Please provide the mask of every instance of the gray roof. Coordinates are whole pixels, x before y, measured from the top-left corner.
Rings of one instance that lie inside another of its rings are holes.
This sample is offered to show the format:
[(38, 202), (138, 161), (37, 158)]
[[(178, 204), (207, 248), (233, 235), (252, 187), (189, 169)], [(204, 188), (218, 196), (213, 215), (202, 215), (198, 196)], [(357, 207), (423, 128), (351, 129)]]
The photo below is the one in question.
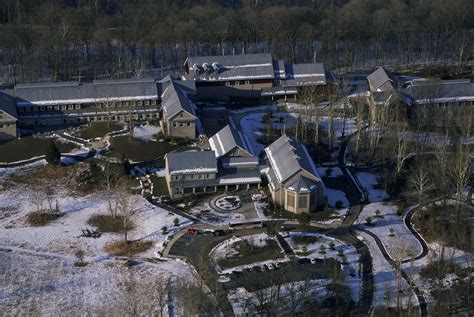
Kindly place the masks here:
[(418, 104), (441, 103), (445, 103), (463, 101), (474, 101), (474, 83), (471, 83), (469, 79), (459, 80), (444, 80), (436, 81), (432, 80), (422, 81), (416, 81), (410, 82), (403, 92), (408, 95), (411, 103)]
[(279, 79), (283, 80), (286, 79), (286, 73), (285, 64), (283, 60), (274, 60), (273, 63), (274, 73), (275, 79)]
[(159, 95), (161, 96), (166, 89), (173, 80), (176, 85), (177, 85), (187, 94), (195, 94), (196, 92), (195, 80), (175, 80), (172, 76), (168, 75), (163, 78), (157, 82), (158, 92)]
[(321, 63), (311, 63), (307, 64), (286, 64), (286, 76), (287, 80), (283, 82), (283, 86), (294, 86), (315, 85), (319, 84), (322, 85), (326, 84), (326, 73), (324, 69), (324, 65)]
[(6, 113), (16, 119), (18, 118), (18, 113), (17, 115), (16, 106), (13, 97), (2, 91), (0, 91), (0, 110), (4, 111)]
[(383, 67), (379, 67), (373, 72), (367, 76), (367, 79), (371, 88), (371, 89), (376, 90), (386, 82), (389, 81), (390, 85), (389, 89), (396, 89), (398, 85), (398, 79), (388, 70)]
[(304, 170), (315, 177), (315, 179), (321, 180), (321, 179), (312, 159), (304, 145), (285, 135), (284, 135), (268, 146), (265, 150), (272, 169), (273, 169), (277, 178), (278, 182), (283, 183), (300, 171)]
[(253, 156), (253, 151), (249, 141), (237, 128), (227, 125), (208, 140), (212, 149), (216, 152), (216, 157), (220, 157), (227, 154), (231, 151), (238, 147)]
[(309, 178), (302, 176), (300, 176), (295, 179), (295, 181), (290, 184), (289, 184), (285, 187), (292, 191), (300, 193), (313, 191), (312, 190), (318, 185), (315, 181), (308, 179)]
[(162, 106), (164, 114), (166, 118), (171, 119), (183, 111), (187, 112), (192, 116), (196, 118), (196, 112), (195, 114), (194, 106), (185, 93), (179, 84), (176, 84), (176, 81), (171, 81), (170, 83), (162, 95)]
[(173, 152), (166, 154), (165, 158), (166, 162), (166, 166), (168, 171), (170, 175), (181, 174), (214, 173), (217, 173), (217, 161), (215, 155), (213, 151), (193, 151), (189, 152)]
[(13, 93), (17, 98), (17, 105), (27, 105), (32, 103), (40, 105), (69, 104), (74, 104), (98, 102), (135, 100), (158, 99), (158, 94), (156, 82), (152, 79), (133, 79), (129, 80), (118, 80), (96, 81), (92, 83), (67, 82), (49, 83), (25, 84), (15, 86)]
[(253, 168), (242, 169), (236, 168), (220, 168), (218, 176), (218, 183), (222, 185), (247, 184), (261, 183), (261, 175), (257, 166)]
[(232, 167), (241, 168), (245, 168), (254, 167), (258, 166), (259, 162), (258, 158), (253, 156), (251, 157), (235, 157), (221, 158), (221, 162), (224, 168)]
[(252, 54), (234, 55), (214, 56), (188, 57), (184, 63), (190, 78), (199, 81), (215, 81), (265, 79), (274, 79), (273, 61), (271, 55), (266, 52), (261, 54)]

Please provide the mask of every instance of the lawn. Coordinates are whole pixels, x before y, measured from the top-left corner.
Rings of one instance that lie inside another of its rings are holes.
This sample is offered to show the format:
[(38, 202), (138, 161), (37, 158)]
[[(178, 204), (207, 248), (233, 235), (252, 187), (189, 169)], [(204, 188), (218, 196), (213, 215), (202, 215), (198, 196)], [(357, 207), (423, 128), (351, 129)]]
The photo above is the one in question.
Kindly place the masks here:
[[(34, 138), (31, 136), (20, 138), (4, 143), (0, 143), (0, 163), (7, 163), (19, 161), (29, 159), (38, 156), (44, 155), (46, 151), (50, 139), (46, 138)], [(78, 147), (75, 145), (70, 143), (66, 143), (55, 141), (55, 143), (61, 153), (67, 153)]]
[(160, 158), (162, 158), (166, 153), (182, 148), (182, 145), (173, 145), (167, 142), (154, 142), (150, 141), (148, 142), (137, 140), (126, 135), (111, 138), (111, 151), (106, 155), (109, 156), (121, 158), (123, 156), (133, 161), (145, 161)]
[(157, 197), (162, 196), (169, 196), (169, 193), (165, 177), (160, 177), (152, 175), (150, 179), (153, 184), (153, 195)]
[(120, 130), (123, 128), (123, 124), (116, 122), (111, 122), (109, 127), (107, 122), (96, 122), (81, 126), (79, 131), (74, 133), (73, 135), (86, 140), (100, 137), (104, 137), (107, 133)]

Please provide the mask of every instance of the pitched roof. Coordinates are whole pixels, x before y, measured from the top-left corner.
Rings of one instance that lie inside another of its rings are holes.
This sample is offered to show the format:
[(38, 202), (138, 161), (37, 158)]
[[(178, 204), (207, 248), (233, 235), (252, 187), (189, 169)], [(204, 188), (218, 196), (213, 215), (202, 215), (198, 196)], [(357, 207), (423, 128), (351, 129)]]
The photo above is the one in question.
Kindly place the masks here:
[(185, 93), (181, 87), (175, 81), (171, 81), (167, 88), (165, 90), (162, 95), (162, 104), (164, 115), (169, 119), (171, 119), (177, 115), (182, 111), (184, 111), (196, 118), (196, 114), (194, 108), (194, 106)]
[(215, 81), (238, 80), (261, 79), (271, 79), (275, 78), (271, 54), (265, 53), (260, 54), (251, 54), (235, 55), (213, 56), (188, 57), (185, 62), (190, 78), (199, 81)]
[(160, 97), (172, 81), (173, 82), (177, 85), (187, 94), (195, 94), (196, 92), (195, 80), (175, 80), (171, 75), (167, 75), (157, 82), (158, 92)]
[(287, 188), (292, 191), (300, 193), (307, 192), (309, 192), (317, 186), (317, 184), (315, 181), (311, 180), (306, 177), (302, 176), (300, 176), (295, 179), (295, 181), (290, 184), (288, 184)]
[(237, 147), (245, 151), (251, 155), (253, 155), (253, 151), (249, 141), (246, 138), (237, 128), (227, 125), (208, 140), (212, 149), (216, 152), (216, 157), (220, 157), (225, 155)]
[(310, 63), (306, 64), (286, 64), (286, 76), (287, 80), (282, 84), (285, 86), (300, 86), (307, 85), (326, 84), (326, 73), (324, 69), (324, 65), (321, 63)]
[(419, 104), (440, 103), (463, 101), (474, 101), (474, 83), (471, 83), (469, 79), (463, 79), (459, 80), (441, 80), (437, 81), (433, 80), (417, 81), (410, 82), (408, 86), (402, 91), (409, 96), (411, 103)]
[(49, 83), (21, 84), (14, 87), (14, 94), (17, 98), (17, 105), (28, 105), (32, 103), (39, 105), (70, 104), (112, 101), (142, 100), (149, 99), (158, 99), (157, 85), (153, 79), (131, 79), (129, 80), (112, 80), (96, 81), (92, 83), (66, 82)]
[(166, 154), (165, 158), (166, 162), (167, 169), (170, 175), (188, 174), (203, 173), (217, 173), (217, 161), (215, 155), (213, 151), (193, 151), (191, 152), (173, 152)]
[(271, 166), (275, 173), (278, 182), (283, 183), (296, 173), (302, 170), (306, 171), (317, 179), (322, 180), (315, 166), (313, 161), (304, 145), (285, 135), (284, 135), (268, 146), (265, 150)]
[(378, 67), (376, 70), (367, 76), (367, 79), (372, 90), (376, 90), (385, 83), (385, 82), (390, 81), (391, 85), (390, 85), (389, 89), (393, 89), (397, 88), (398, 84), (398, 79), (388, 70), (383, 67)]
[(16, 110), (16, 106), (13, 97), (2, 91), (0, 91), (0, 109), (15, 119), (18, 119), (18, 115)]

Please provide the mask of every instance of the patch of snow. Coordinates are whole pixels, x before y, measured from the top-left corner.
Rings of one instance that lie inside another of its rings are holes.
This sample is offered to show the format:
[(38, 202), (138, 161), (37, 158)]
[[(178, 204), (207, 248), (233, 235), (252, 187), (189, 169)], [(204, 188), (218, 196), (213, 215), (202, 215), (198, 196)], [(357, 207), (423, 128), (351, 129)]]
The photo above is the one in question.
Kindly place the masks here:
[(141, 125), (133, 127), (133, 137), (140, 140), (145, 141), (156, 141), (156, 135), (161, 131), (160, 127), (155, 126), (148, 124), (144, 124), (146, 125)]

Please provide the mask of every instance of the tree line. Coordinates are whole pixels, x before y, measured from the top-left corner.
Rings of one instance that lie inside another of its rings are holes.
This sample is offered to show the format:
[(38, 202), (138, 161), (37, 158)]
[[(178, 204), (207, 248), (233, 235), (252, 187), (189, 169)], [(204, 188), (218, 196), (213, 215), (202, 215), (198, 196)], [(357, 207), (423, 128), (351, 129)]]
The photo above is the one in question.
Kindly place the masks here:
[(472, 49), (472, 31), (474, 23), (474, 3), (469, 0), (435, 1), (417, 0), (307, 0), (292, 1), (250, 0), (179, 1), (161, 0), (70, 0), (29, 1), (5, 0), (0, 3), (0, 80), (24, 82), (43, 80), (60, 80), (138, 77), (148, 75), (159, 76), (180, 71), (186, 56), (270, 52), (276, 57), (295, 62), (324, 62), (328, 68), (339, 71), (348, 71), (369, 68), (383, 64), (396, 69), (422, 65), (453, 66), (453, 72), (459, 74), (464, 71)]

